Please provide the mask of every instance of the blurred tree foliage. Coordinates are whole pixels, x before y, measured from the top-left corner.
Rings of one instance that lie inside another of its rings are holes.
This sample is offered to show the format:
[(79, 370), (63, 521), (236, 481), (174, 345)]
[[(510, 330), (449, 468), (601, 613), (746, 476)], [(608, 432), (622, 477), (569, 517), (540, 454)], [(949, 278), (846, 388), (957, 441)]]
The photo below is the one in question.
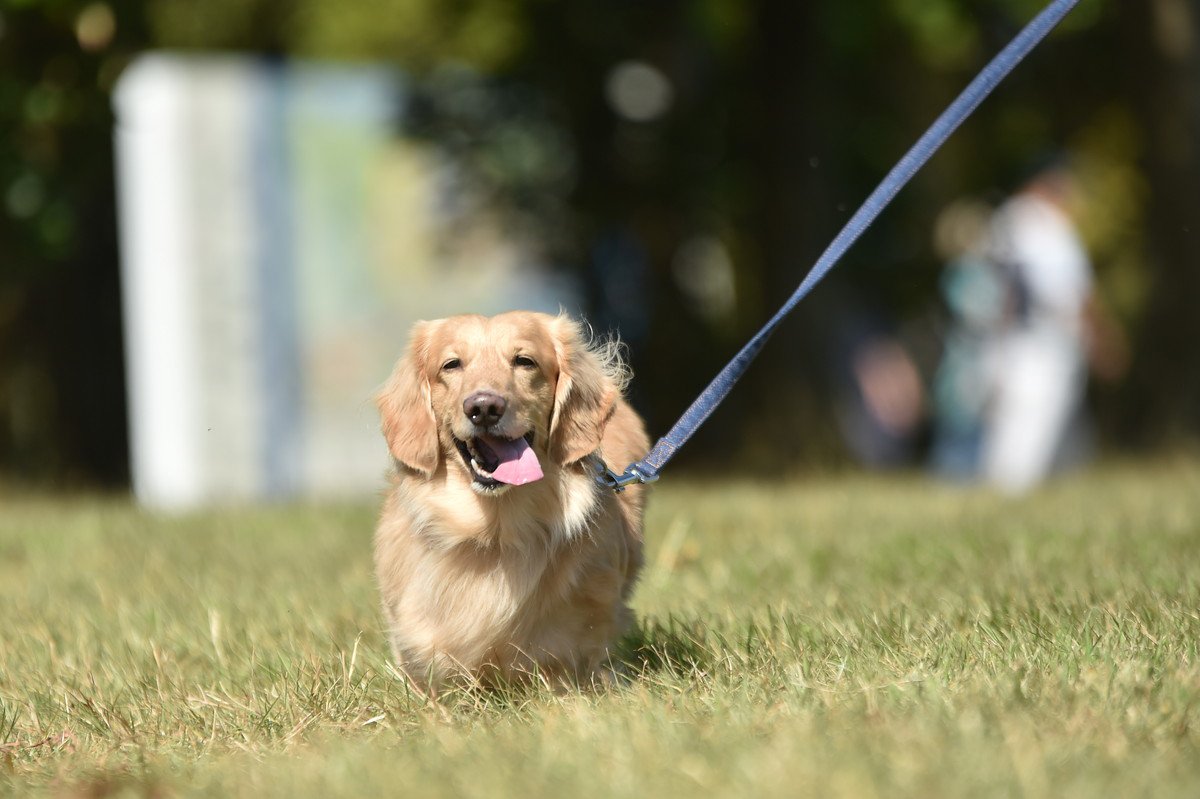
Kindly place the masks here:
[[(411, 73), (420, 89), (409, 132), (451, 149), (523, 224), (538, 229), (553, 260), (579, 272), (592, 287), (598, 324), (619, 326), (633, 345), (640, 403), (660, 433), (736, 347), (784, 297), (873, 185), (980, 66), (1044, 5), (1041, 0), (872, 0), (856, 3), (756, 0), (373, 0), (347, 4), (331, 0), (3, 0), (0, 5), (0, 198), (0, 468), (45, 476), (123, 479), (125, 455), (108, 91), (126, 61), (151, 47), (248, 50), (277, 55), (392, 62)], [(1104, 431), (1115, 441), (1153, 443), (1200, 427), (1200, 316), (1190, 306), (1200, 295), (1196, 237), (1200, 224), (1200, 13), (1192, 0), (1084, 0), (1068, 21), (960, 131), (784, 330), (693, 451), (783, 466), (833, 443), (826, 401), (846, 341), (875, 325), (901, 330), (927, 369), (936, 361), (938, 258), (929, 233), (940, 210), (962, 195), (997, 201), (1049, 150), (1073, 153), (1089, 197), (1082, 226), (1095, 256), (1102, 292), (1131, 336), (1135, 357), (1130, 379), (1095, 395)]]
[(125, 415), (109, 92), (127, 59), (146, 44), (139, 3), (83, 3), (66, 0), (4, 0), (0, 5), (0, 470), (30, 477), (119, 483), (126, 478)]

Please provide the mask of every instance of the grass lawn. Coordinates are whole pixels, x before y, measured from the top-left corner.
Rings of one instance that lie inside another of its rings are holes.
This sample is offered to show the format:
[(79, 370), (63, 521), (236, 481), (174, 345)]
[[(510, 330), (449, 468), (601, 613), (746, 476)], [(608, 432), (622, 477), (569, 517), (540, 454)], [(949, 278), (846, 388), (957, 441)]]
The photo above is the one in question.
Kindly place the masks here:
[(454, 695), (432, 705), (408, 693), (388, 668), (371, 576), (370, 539), (375, 509), (371, 505), (228, 510), (176, 517), (147, 514), (120, 500), (0, 495), (0, 794), (127, 795), (579, 797), (594, 796), (1200, 796), (1200, 460), (1114, 465), (1060, 481), (1021, 503), (907, 477), (840, 477), (720, 486), (667, 477), (651, 497), (647, 566), (635, 600), (641, 627), (625, 645), (636, 676), (623, 688), (591, 694)]

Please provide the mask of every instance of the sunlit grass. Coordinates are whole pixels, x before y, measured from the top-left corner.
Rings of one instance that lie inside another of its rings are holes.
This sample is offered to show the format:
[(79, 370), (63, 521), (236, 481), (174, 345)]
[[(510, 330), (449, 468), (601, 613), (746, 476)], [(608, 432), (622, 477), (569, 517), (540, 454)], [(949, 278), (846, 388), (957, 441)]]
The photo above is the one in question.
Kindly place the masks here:
[(601, 693), (455, 693), (434, 705), (407, 691), (388, 666), (369, 565), (373, 506), (295, 507), (156, 517), (114, 499), (0, 498), (0, 793), (285, 795), (560, 796), (752, 795), (757, 796), (995, 796), (1200, 795), (1200, 463), (1183, 461), (1113, 466), (1061, 481), (1022, 503), (937, 485), (918, 478), (846, 477), (723, 485), (667, 479), (655, 490), (648, 525), (648, 566), (636, 598), (640, 627), (624, 644), (629, 684)]

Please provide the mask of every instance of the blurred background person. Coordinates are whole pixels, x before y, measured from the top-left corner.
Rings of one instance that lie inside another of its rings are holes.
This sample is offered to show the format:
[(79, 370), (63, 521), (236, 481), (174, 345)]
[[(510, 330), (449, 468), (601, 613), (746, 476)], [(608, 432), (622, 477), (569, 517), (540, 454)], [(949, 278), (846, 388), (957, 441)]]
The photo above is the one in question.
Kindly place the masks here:
[(1073, 219), (1076, 185), (1068, 162), (1060, 160), (1042, 168), (993, 214), (981, 243), (970, 246), (966, 257), (951, 268), (947, 296), (963, 323), (947, 349), (948, 364), (942, 368), (956, 379), (947, 424), (958, 435), (959, 457), (969, 463), (971, 445), (978, 443), (977, 468), (986, 481), (1009, 494), (1030, 490), (1055, 469), (1082, 460), (1090, 448), (1090, 433), (1083, 414), (1089, 362), (1101, 377), (1117, 377), (1124, 369), (1124, 346), (1095, 294), (1092, 264)]
[(1003, 314), (1005, 282), (987, 255), (988, 222), (993, 210), (984, 201), (962, 200), (951, 204), (940, 215), (935, 228), (935, 247), (948, 262), (939, 282), (939, 288), (950, 319), (944, 333), (942, 357), (934, 376), (931, 390), (934, 412), (931, 460), (934, 471), (941, 476), (953, 479), (967, 480), (979, 477), (981, 450), (990, 382), (985, 365), (985, 353)]
[(854, 298), (831, 291), (827, 295), (836, 306), (837, 322), (828, 338), (830, 381), (837, 427), (847, 452), (856, 463), (871, 469), (890, 469), (911, 466), (922, 447), (928, 414), (925, 384), (904, 327), (895, 323), (862, 298)]

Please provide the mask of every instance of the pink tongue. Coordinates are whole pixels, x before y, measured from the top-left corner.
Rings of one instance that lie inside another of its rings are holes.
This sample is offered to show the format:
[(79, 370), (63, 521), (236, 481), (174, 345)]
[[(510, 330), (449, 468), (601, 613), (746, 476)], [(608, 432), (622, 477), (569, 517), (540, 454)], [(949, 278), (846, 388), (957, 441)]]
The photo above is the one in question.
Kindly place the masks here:
[(513, 485), (521, 485), (541, 479), (544, 475), (536, 454), (523, 437), (508, 441), (488, 436), (484, 438), (486, 444), (499, 459), (499, 463), (492, 472), (493, 478), (501, 482)]

